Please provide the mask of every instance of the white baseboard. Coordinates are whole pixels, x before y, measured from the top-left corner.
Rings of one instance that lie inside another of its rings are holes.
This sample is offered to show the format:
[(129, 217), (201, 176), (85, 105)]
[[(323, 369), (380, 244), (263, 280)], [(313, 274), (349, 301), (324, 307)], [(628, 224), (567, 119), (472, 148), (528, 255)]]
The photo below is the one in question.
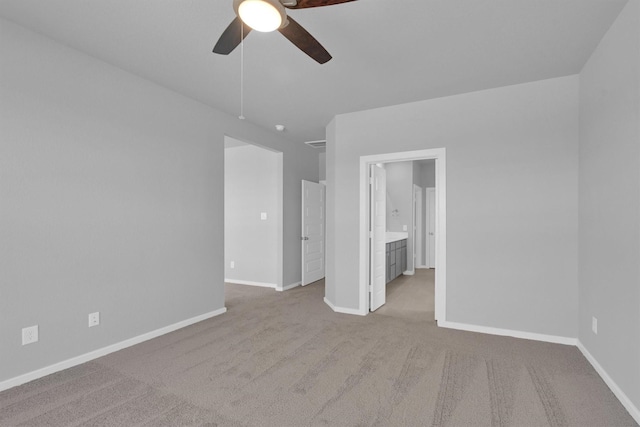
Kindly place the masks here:
[(293, 283), (282, 288), (276, 288), (277, 291), (286, 291), (301, 285), (302, 282), (300, 281)]
[(507, 336), (524, 339), (553, 343), (568, 345), (577, 345), (577, 338), (574, 338), (534, 333), (514, 330), (503, 329), (447, 321), (438, 321), (437, 323), (439, 327), (474, 332), (503, 336)]
[(415, 274), (415, 270), (408, 270), (403, 272), (403, 275), (413, 275)]
[(65, 369), (82, 364), (106, 355), (174, 331), (210, 318), (217, 316), (226, 312), (226, 307), (188, 319), (173, 324), (102, 348), (77, 356), (19, 376), (0, 382), (0, 391), (6, 390)]
[(340, 307), (336, 306), (332, 303), (325, 297), (324, 302), (335, 312), (347, 314), (364, 316), (368, 313), (361, 311), (357, 309), (355, 309)]
[(277, 288), (277, 285), (273, 283), (260, 282), (231, 279), (226, 278), (224, 279), (225, 283), (237, 284), (254, 286), (263, 287), (273, 288)]
[(593, 355), (591, 355), (584, 345), (578, 340), (577, 342), (577, 346), (584, 356), (591, 364), (610, 389), (638, 424), (640, 424), (640, 409), (634, 405), (630, 398), (626, 395), (598, 362)]

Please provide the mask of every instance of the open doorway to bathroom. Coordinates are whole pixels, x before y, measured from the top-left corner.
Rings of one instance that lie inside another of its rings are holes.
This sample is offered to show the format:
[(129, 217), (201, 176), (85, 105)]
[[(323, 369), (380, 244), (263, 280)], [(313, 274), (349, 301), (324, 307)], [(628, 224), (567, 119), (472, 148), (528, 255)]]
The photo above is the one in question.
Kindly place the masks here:
[[(361, 260), (367, 265), (361, 271), (366, 273), (365, 285), (363, 302), (368, 309), (382, 314), (410, 316), (422, 319), (445, 319), (446, 280), (445, 217), (446, 208), (445, 155), (444, 149), (437, 149), (361, 157), (361, 218), (364, 222), (364, 237), (361, 241)], [(383, 268), (385, 272), (384, 285), (381, 277)]]

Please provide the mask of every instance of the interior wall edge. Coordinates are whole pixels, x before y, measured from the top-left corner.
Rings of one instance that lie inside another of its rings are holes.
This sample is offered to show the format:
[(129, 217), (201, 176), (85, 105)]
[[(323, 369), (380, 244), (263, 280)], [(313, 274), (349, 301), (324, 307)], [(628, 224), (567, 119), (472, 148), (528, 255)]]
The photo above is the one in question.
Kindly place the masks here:
[(329, 300), (325, 297), (324, 296), (324, 301), (333, 311), (337, 313), (348, 314), (353, 315), (366, 316), (368, 313), (360, 309), (356, 309), (344, 307), (337, 306), (335, 305)]

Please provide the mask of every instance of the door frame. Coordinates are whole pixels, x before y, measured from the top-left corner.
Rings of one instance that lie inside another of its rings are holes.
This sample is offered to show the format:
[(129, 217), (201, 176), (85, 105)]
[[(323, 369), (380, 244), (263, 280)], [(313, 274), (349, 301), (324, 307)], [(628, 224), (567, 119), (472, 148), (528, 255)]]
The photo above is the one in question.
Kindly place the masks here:
[(424, 239), (423, 224), (422, 220), (424, 216), (422, 211), (423, 197), (423, 188), (415, 184), (414, 183), (413, 188), (414, 218), (413, 223), (414, 242), (413, 246), (414, 250), (414, 271), (418, 268), (424, 267), (422, 260), (424, 258), (422, 248)]
[[(430, 211), (430, 205), (425, 213), (425, 219), (424, 223), (426, 243), (425, 247), (429, 247), (429, 256), (427, 259), (425, 256), (425, 263), (427, 268), (435, 268), (435, 260), (433, 267), (431, 261), (430, 238), (429, 229), (430, 231), (430, 222), (431, 218)], [(434, 200), (436, 200), (436, 206), (437, 204), (437, 196), (436, 198), (437, 190), (433, 187), (427, 187), (425, 190), (425, 197), (427, 204), (429, 199), (429, 195), (432, 191), (434, 194)], [(436, 211), (437, 207), (434, 206), (434, 215), (437, 220)], [(434, 233), (438, 230), (434, 229)], [(435, 248), (433, 252), (436, 252)]]
[(435, 159), (436, 191), (436, 244), (435, 299), (435, 319), (439, 322), (446, 322), (446, 148), (441, 148), (360, 156), (360, 210), (359, 229), (360, 233), (359, 248), (359, 314), (366, 315), (369, 311), (369, 285), (370, 280), (369, 251), (369, 221), (370, 200), (368, 188), (369, 184), (369, 168), (371, 164), (431, 159)]
[[(265, 146), (234, 136), (228, 134), (224, 134), (223, 150), (226, 150), (225, 143), (232, 140), (274, 153), (277, 157), (277, 184), (276, 195), (277, 210), (272, 216), (276, 224), (276, 276), (275, 291), (281, 291), (285, 290), (284, 285), (284, 189), (284, 165), (283, 152), (270, 147)], [(225, 236), (223, 231), (222, 245), (223, 257), (223, 272), (226, 268)], [(223, 198), (226, 191), (224, 179), (225, 169), (227, 167), (223, 154)], [(258, 282), (243, 281), (241, 284), (261, 286)], [(226, 220), (223, 207), (223, 230), (226, 226)], [(272, 283), (268, 287), (274, 288)], [(240, 281), (235, 282), (240, 284)]]

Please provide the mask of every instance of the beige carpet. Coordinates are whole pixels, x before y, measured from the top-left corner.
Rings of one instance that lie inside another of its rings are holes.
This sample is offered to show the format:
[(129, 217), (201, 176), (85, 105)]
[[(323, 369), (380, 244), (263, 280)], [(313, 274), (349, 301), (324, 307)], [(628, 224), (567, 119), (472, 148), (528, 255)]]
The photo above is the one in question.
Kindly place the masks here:
[(415, 277), (403, 278), (390, 285), (388, 303), (380, 312), (364, 317), (335, 314), (323, 303), (324, 287), (322, 282), (280, 293), (269, 289), (227, 284), (228, 313), (85, 364), (0, 393), (0, 426), (217, 426), (625, 426), (637, 425), (575, 347), (441, 329), (433, 321), (433, 273), (422, 270)]
[(435, 305), (434, 282), (435, 269), (417, 269), (415, 275), (402, 275), (388, 284), (387, 283), (386, 303), (374, 313), (403, 318), (422, 321), (429, 321), (434, 322), (434, 309)]

